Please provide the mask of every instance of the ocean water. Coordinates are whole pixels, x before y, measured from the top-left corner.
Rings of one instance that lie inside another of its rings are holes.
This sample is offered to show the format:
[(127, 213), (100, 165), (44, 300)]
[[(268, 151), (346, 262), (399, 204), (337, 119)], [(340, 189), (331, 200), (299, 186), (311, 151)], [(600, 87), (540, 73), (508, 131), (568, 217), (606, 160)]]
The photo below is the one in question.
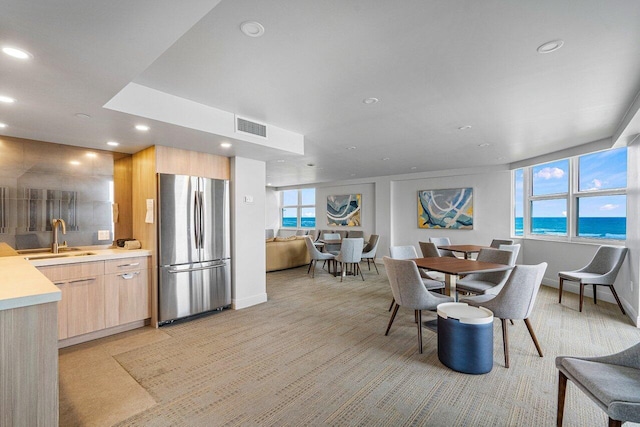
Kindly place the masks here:
[[(301, 228), (315, 228), (316, 222), (316, 218), (304, 217), (301, 220)], [(293, 228), (297, 227), (297, 217), (283, 217), (282, 220), (282, 227), (293, 227)]]
[[(626, 217), (588, 217), (579, 219), (578, 228), (578, 236), (581, 237), (599, 239), (609, 239), (626, 240)], [(562, 217), (557, 218), (532, 218), (532, 234), (567, 236), (567, 223), (566, 218)], [(519, 217), (515, 219), (515, 235), (523, 236), (523, 218)]]

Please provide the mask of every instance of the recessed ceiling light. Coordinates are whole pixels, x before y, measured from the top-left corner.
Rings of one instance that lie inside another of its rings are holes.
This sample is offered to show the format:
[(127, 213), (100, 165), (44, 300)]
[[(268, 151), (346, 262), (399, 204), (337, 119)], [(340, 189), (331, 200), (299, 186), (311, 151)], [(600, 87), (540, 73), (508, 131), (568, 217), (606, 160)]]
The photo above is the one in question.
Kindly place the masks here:
[(416, 170), (418, 168), (414, 166), (409, 169), (413, 170)]
[(272, 185), (272, 183), (268, 183), (265, 185), (270, 186)]
[(10, 97), (6, 96), (4, 96), (0, 95), (0, 102), (7, 103), (14, 103), (15, 101), (16, 100)]
[(5, 128), (8, 126), (6, 124), (2, 123), (0, 123), (0, 128)]
[(110, 141), (106, 143), (108, 144), (106, 145), (113, 146), (119, 146), (119, 143), (114, 141)]
[(141, 124), (137, 124), (139, 125), (135, 125), (135, 129), (141, 131), (147, 131), (151, 128), (149, 126)]
[(93, 158), (97, 157), (97, 154), (95, 153), (86, 153), (86, 156), (89, 157)]
[(467, 130), (472, 128), (472, 126), (470, 125), (466, 125), (464, 126), (458, 127), (458, 130)]
[(391, 159), (387, 157), (380, 159), (383, 161), (387, 161)]
[(354, 150), (358, 147), (354, 146), (350, 146), (350, 147), (345, 148), (348, 150)]
[(482, 147), (482, 148), (490, 146), (490, 144), (488, 143), (481, 143), (483, 144), (479, 144), (478, 147)]
[(362, 101), (365, 104), (369, 105), (374, 104), (380, 101), (378, 100), (380, 99), (373, 97), (369, 97), (371, 98), (367, 98)]
[(24, 50), (12, 47), (6, 46), (2, 48), (2, 51), (6, 54), (15, 58), (22, 59), (28, 59), (33, 57), (34, 56), (30, 53)]
[(82, 164), (78, 161), (73, 160), (73, 161), (68, 162), (72, 165), (76, 166)]
[(83, 113), (76, 113), (74, 116), (78, 118), (85, 119), (90, 119), (91, 117), (90, 115)]
[(355, 175), (357, 174), (353, 173), (349, 175), (352, 177), (357, 176)]
[(275, 161), (278, 163), (283, 163), (286, 161), (283, 159), (279, 159)]
[(500, 161), (502, 160), (505, 160), (505, 157), (500, 156), (502, 157), (498, 157), (495, 159)]
[(224, 142), (219, 145), (223, 148), (229, 148), (233, 145), (232, 144), (227, 142)]
[(546, 53), (550, 53), (555, 51), (559, 49), (563, 46), (564, 42), (563, 40), (557, 39), (559, 40), (555, 40), (547, 42), (541, 45), (537, 48), (537, 52), (542, 54)]
[(254, 21), (244, 21), (240, 26), (241, 31), (246, 35), (250, 37), (259, 37), (263, 35), (265, 31), (264, 26), (258, 22)]

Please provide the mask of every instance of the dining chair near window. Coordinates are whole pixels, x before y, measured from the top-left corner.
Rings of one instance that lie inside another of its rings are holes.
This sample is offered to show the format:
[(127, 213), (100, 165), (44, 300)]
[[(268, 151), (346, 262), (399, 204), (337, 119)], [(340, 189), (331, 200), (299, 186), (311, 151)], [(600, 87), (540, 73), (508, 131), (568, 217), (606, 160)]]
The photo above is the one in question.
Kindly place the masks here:
[[(441, 256), (440, 252), (435, 243), (429, 242), (419, 242), (420, 249), (424, 258), (439, 257)], [(442, 273), (436, 272), (428, 272), (427, 270), (426, 274), (429, 278), (437, 281), (444, 282), (446, 276)]]
[(420, 275), (419, 270), (414, 261), (410, 260), (393, 259), (385, 256), (383, 260), (388, 277), (394, 299), (395, 305), (384, 336), (388, 336), (391, 327), (400, 306), (414, 310), (417, 323), (418, 333), (418, 343), (419, 353), (422, 353), (422, 310), (436, 310), (438, 304), (453, 301), (451, 297), (432, 293), (426, 289)]
[(501, 320), (503, 336), (503, 345), (505, 361), (505, 367), (509, 368), (508, 332), (506, 320), (523, 320), (528, 330), (540, 357), (543, 357), (542, 351), (529, 320), (544, 273), (548, 264), (544, 262), (537, 265), (518, 265), (514, 267), (507, 281), (497, 295), (488, 294), (475, 296), (462, 299), (459, 301), (477, 307), (483, 307), (492, 311), (495, 317)]
[[(393, 246), (389, 248), (390, 258), (405, 260), (418, 258), (418, 256), (414, 246), (410, 245), (404, 246)], [(433, 291), (441, 291), (445, 286), (443, 282), (432, 279), (424, 269), (418, 269), (421, 278), (426, 289)], [(393, 299), (388, 311), (392, 310), (394, 303)]]
[[(428, 241), (437, 245), (435, 246), (447, 246), (451, 245), (450, 239), (447, 237), (430, 237)], [(444, 257), (456, 257), (456, 256), (453, 251), (444, 250), (440, 250), (440, 255)]]
[(320, 252), (315, 246), (310, 236), (305, 236), (305, 241), (309, 255), (311, 260), (309, 266), (307, 275), (313, 267), (312, 278), (314, 278), (318, 260), (324, 260), (323, 267), (329, 260), (329, 274), (331, 271), (331, 266), (335, 257), (333, 254), (325, 252)]
[[(335, 255), (339, 253), (341, 245), (337, 244), (326, 244), (325, 242), (324, 251)], [(322, 239), (326, 241), (329, 240), (340, 240), (342, 239), (339, 233), (324, 233)]]
[[(456, 291), (463, 291), (475, 294), (489, 294), (494, 295), (498, 294), (508, 279), (510, 274), (510, 270), (505, 270), (496, 272), (484, 272), (467, 274), (456, 282)], [(509, 265), (515, 265), (520, 245), (507, 245), (512, 246), (512, 250), (494, 249), (489, 248), (481, 249), (476, 260), (486, 262)]]
[(514, 243), (514, 241), (510, 239), (493, 239), (490, 245), (491, 248), (496, 248), (497, 250), (500, 246), (501, 245), (513, 245)]
[(369, 270), (370, 272), (370, 262), (372, 262), (376, 270), (376, 273), (379, 274), (375, 261), (378, 243), (379, 239), (379, 235), (372, 234), (368, 242), (363, 249), (362, 260), (366, 260), (368, 265)]
[(613, 285), (627, 253), (628, 249), (623, 247), (607, 246), (600, 246), (589, 264), (580, 269), (572, 271), (561, 271), (558, 273), (559, 279), (559, 302), (561, 304), (564, 281), (571, 281), (578, 282), (580, 287), (579, 311), (582, 312), (584, 295), (584, 286), (589, 285), (593, 285), (593, 294), (594, 304), (597, 304), (596, 286), (608, 286), (623, 314), (626, 314)]
[(559, 374), (557, 416), (557, 426), (561, 427), (563, 422), (564, 408), (567, 380), (569, 379), (605, 412), (609, 418), (609, 427), (621, 427), (625, 421), (640, 423), (640, 343), (612, 355), (594, 357), (580, 357), (562, 356), (556, 357), (555, 361)]
[(364, 232), (360, 230), (351, 230), (353, 231), (348, 231), (347, 237), (350, 238), (363, 238), (364, 240)]
[(351, 269), (354, 276), (359, 272), (364, 282), (364, 277), (359, 265), (362, 259), (362, 255), (364, 244), (364, 238), (343, 238), (340, 251), (334, 260), (335, 271), (337, 271), (337, 264), (339, 263), (341, 267), (340, 273), (342, 282), (348, 270)]

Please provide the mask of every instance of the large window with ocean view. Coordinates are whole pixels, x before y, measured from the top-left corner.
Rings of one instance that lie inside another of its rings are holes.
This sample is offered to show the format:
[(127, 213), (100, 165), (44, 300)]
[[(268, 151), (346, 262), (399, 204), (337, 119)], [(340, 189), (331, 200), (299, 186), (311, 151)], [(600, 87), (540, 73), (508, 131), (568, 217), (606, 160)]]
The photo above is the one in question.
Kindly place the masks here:
[(308, 188), (304, 189), (288, 190), (282, 191), (281, 204), (281, 227), (286, 228), (315, 228), (316, 223), (315, 204), (315, 188)]
[(619, 148), (533, 166), (513, 171), (513, 197), (514, 205), (513, 236), (543, 236), (563, 238), (626, 240), (626, 201), (627, 157), (626, 148)]

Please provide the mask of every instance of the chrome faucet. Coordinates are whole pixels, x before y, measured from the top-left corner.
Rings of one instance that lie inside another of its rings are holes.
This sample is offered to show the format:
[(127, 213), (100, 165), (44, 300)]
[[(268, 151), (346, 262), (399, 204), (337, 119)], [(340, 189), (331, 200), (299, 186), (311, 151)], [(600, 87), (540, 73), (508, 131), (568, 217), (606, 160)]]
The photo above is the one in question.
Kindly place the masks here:
[(62, 219), (52, 219), (53, 238), (53, 242), (51, 246), (52, 252), (52, 253), (56, 254), (59, 253), (58, 234), (58, 225), (61, 225), (62, 233), (66, 235), (66, 225), (64, 220)]

